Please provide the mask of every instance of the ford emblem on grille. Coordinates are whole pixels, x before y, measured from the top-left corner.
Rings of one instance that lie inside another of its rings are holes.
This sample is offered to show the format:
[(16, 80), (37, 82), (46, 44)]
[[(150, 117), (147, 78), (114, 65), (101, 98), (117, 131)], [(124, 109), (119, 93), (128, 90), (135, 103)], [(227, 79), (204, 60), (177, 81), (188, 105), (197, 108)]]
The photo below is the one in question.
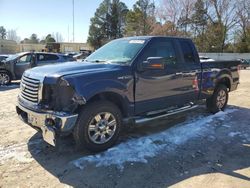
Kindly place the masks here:
[(26, 87), (26, 84), (22, 83), (21, 83), (20, 87), (21, 91), (24, 91)]

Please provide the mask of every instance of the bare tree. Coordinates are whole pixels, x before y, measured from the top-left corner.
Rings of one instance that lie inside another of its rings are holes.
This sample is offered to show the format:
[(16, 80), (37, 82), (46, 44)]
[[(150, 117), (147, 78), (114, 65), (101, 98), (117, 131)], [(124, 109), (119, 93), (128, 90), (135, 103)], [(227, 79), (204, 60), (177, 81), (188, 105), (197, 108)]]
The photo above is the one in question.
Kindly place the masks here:
[(159, 20), (162, 25), (167, 24), (167, 28), (170, 29), (172, 33), (177, 35), (177, 33), (181, 33), (178, 30), (183, 29), (185, 33), (183, 34), (187, 34), (190, 18), (192, 14), (193, 8), (195, 1), (193, 0), (178, 0), (180, 1), (172, 0), (162, 0), (161, 5), (157, 10), (157, 15)]
[(181, 16), (179, 20), (178, 21), (178, 27), (184, 28), (185, 35), (188, 36), (188, 28), (191, 23), (191, 19), (194, 9), (195, 1), (193, 0), (182, 0), (180, 1), (181, 11)]
[(161, 6), (158, 8), (157, 12), (159, 19), (162, 24), (169, 22), (171, 22), (173, 27), (171, 29), (173, 33), (177, 30), (177, 25), (179, 18), (180, 20), (181, 14), (181, 7), (179, 6), (179, 2), (178, 2), (175, 0), (162, 0)]
[(11, 29), (7, 31), (7, 38), (8, 40), (12, 40), (18, 42), (18, 44), (21, 40), (21, 39), (18, 35), (17, 37), (17, 33), (16, 30), (12, 29)]
[(209, 20), (212, 24), (216, 24), (216, 25), (220, 31), (221, 33), (221, 40), (220, 49), (223, 53), (225, 47), (225, 43), (229, 32), (238, 22), (238, 17), (236, 13), (236, 5), (235, 1), (227, 0), (208, 0), (210, 6), (209, 6), (207, 15), (209, 19)]
[(247, 38), (247, 28), (250, 27), (250, 0), (241, 0), (238, 2), (237, 9), (236, 13), (239, 19), (239, 26), (241, 27), (240, 31), (243, 37), (246, 38)]
[(54, 33), (52, 33), (52, 37), (57, 41), (55, 42), (63, 42), (64, 40), (62, 34), (58, 32)]

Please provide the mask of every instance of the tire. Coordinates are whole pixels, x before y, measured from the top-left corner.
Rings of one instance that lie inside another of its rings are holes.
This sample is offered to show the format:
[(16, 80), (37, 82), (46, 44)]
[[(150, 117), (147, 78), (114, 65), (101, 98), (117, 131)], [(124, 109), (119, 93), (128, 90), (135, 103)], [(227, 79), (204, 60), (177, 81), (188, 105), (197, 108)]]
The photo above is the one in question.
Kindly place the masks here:
[(228, 90), (226, 86), (224, 85), (219, 85), (215, 90), (213, 94), (210, 98), (206, 99), (206, 103), (208, 111), (214, 113), (218, 113), (216, 112), (222, 111), (226, 108), (228, 100)]
[(74, 138), (78, 149), (83, 149), (85, 148), (91, 151), (96, 152), (102, 151), (107, 149), (114, 145), (119, 137), (121, 128), (122, 116), (120, 111), (118, 107), (112, 103), (107, 101), (97, 101), (92, 103), (91, 103), (83, 108), (80, 113), (73, 133)]
[(6, 71), (0, 71), (0, 85), (9, 85), (11, 82), (11, 75)]

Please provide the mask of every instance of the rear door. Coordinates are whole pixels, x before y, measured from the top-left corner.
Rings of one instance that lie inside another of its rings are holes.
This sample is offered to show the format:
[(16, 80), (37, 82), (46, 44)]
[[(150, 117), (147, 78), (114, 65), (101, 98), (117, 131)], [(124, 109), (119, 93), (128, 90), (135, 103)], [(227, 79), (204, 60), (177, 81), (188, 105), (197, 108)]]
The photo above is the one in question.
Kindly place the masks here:
[(57, 55), (53, 54), (50, 54), (40, 53), (38, 54), (37, 55), (37, 66), (41, 66), (51, 64), (57, 63), (59, 61), (59, 57)]
[(202, 76), (201, 75), (201, 65), (199, 61), (199, 57), (195, 47), (193, 43), (190, 39), (179, 39), (178, 42), (179, 48), (177, 48), (181, 51), (180, 54), (182, 54), (181, 59), (183, 66), (179, 74), (182, 75), (182, 82), (185, 87), (185, 102), (194, 102), (198, 100), (199, 94), (198, 77)]

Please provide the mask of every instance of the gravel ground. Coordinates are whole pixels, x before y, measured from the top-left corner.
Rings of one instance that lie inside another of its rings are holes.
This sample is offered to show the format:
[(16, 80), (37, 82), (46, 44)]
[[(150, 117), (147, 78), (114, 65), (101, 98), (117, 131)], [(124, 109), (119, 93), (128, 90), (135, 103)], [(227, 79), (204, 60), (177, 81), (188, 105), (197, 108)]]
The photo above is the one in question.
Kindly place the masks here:
[(84, 151), (80, 152), (75, 149), (72, 137), (65, 137), (60, 139), (60, 146), (56, 148), (47, 145), (42, 139), (40, 134), (20, 121), (15, 112), (16, 97), (18, 93), (18, 81), (10, 86), (0, 88), (0, 181), (0, 187), (117, 187), (198, 187), (250, 187), (250, 108), (250, 70), (241, 70), (241, 83), (237, 91), (230, 93), (229, 106), (225, 111), (214, 115), (207, 113), (204, 105), (192, 111), (160, 121), (126, 130), (116, 146), (102, 153), (94, 154)]

